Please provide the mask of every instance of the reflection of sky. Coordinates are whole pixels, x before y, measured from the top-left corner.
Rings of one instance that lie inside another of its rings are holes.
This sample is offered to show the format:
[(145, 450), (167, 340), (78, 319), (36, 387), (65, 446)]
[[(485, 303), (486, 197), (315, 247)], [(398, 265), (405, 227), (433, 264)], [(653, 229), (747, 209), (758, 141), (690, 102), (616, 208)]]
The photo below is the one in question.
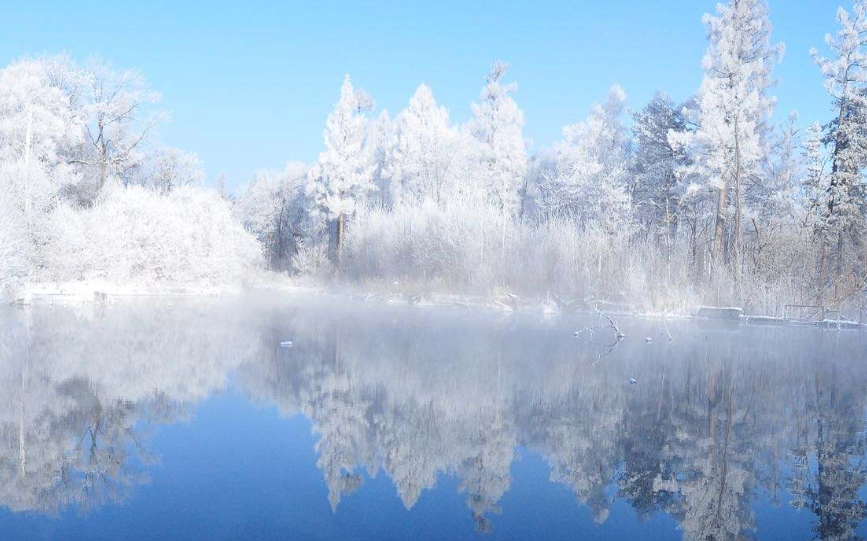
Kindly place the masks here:
[[(190, 422), (156, 428), (151, 443), (161, 461), (150, 469), (151, 482), (138, 488), (129, 502), (119, 506), (109, 505), (83, 516), (69, 509), (56, 518), (0, 510), (0, 529), (5, 539), (110, 540), (124, 539), (201, 540), (224, 539), (455, 539), (476, 537), (465, 499), (455, 478), (441, 474), (434, 488), (423, 493), (412, 510), (406, 510), (387, 476), (382, 471), (352, 495), (344, 496), (336, 513), (332, 514), (321, 470), (317, 469), (310, 423), (302, 416), (281, 419), (274, 408), (253, 406), (234, 388), (201, 403)], [(587, 508), (578, 504), (567, 486), (549, 482), (550, 467), (538, 454), (521, 447), (512, 466), (513, 484), (500, 502), (502, 514), (494, 517), (496, 529), (484, 539), (528, 539), (543, 535), (547, 539), (594, 539), (631, 538), (681, 539), (674, 520), (663, 513), (658, 513), (642, 524), (627, 503), (621, 500), (613, 505), (610, 518), (603, 527), (594, 523)]]

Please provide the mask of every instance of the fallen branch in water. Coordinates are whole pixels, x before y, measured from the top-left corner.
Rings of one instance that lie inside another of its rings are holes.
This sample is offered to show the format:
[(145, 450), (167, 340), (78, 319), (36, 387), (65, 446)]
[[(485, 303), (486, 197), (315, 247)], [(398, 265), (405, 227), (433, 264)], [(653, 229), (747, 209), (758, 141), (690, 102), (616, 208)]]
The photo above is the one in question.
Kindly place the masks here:
[(612, 329), (615, 334), (615, 342), (611, 345), (615, 345), (625, 338), (625, 335), (622, 333), (617, 324), (612, 318), (594, 306), (594, 310), (608, 321), (608, 325), (598, 325), (587, 327), (575, 332), (574, 334), (576, 338), (581, 337), (582, 334), (589, 333), (590, 336), (586, 343), (591, 343), (595, 335), (595, 330), (602, 329)]

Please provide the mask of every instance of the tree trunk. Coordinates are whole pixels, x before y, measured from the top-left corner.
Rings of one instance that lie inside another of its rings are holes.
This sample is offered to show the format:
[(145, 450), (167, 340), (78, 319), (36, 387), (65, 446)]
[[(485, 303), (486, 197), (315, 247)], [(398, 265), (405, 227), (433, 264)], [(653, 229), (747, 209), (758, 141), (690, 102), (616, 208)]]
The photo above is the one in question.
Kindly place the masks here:
[(337, 220), (336, 242), (337, 258), (337, 268), (340, 273), (343, 269), (343, 250), (345, 230), (345, 214), (341, 213)]
[(713, 257), (718, 262), (723, 260), (727, 217), (725, 215), (728, 204), (728, 182), (724, 179), (723, 185), (720, 189), (718, 195), (715, 229), (713, 243)]
[[(843, 124), (845, 121), (845, 113), (847, 106), (845, 99), (841, 101), (837, 122), (837, 130), (834, 140), (834, 146), (832, 164), (832, 172), (828, 190), (829, 194), (828, 209), (828, 216), (829, 220), (833, 220), (836, 212), (837, 203), (835, 199), (837, 187), (839, 183), (838, 174), (841, 171), (839, 154), (844, 150), (848, 143), (844, 140), (843, 131)], [(842, 254), (843, 240), (842, 231), (837, 231), (838, 235), (836, 246), (832, 251), (831, 260), (835, 273), (834, 282), (840, 277), (842, 270)], [(829, 239), (825, 236), (825, 242), (827, 243)]]
[(741, 178), (741, 157), (739, 139), (739, 122), (737, 116), (734, 123), (735, 129), (735, 165), (734, 178), (735, 200), (735, 208), (734, 231), (732, 256), (731, 260), (733, 275), (736, 283), (739, 283), (740, 271), (742, 224)]

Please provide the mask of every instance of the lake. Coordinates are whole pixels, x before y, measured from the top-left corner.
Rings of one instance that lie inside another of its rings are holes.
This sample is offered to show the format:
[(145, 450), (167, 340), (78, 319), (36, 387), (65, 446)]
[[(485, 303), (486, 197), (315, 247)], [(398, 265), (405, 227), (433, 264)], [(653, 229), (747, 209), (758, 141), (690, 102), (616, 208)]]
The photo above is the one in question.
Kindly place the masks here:
[(691, 321), (614, 317), (625, 338), (618, 341), (604, 319), (591, 315), (546, 315), (540, 310), (510, 314), (473, 308), (375, 305), (333, 297), (243, 299), (145, 299), (98, 305), (0, 308), (0, 540), (425, 539), (851, 539), (866, 535), (867, 432), (867, 333), (800, 328), (720, 327)]

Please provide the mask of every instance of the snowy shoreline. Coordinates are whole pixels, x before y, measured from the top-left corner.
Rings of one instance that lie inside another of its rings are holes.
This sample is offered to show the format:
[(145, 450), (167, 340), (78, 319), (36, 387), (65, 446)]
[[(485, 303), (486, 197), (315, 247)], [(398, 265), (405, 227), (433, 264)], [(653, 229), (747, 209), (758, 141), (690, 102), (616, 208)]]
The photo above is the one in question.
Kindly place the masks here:
[(520, 313), (538, 315), (545, 318), (572, 315), (587, 315), (674, 320), (693, 320), (717, 325), (779, 327), (801, 326), (841, 330), (867, 330), (867, 325), (855, 321), (830, 319), (803, 321), (758, 314), (742, 314), (737, 317), (717, 317), (706, 314), (707, 310), (722, 310), (728, 312), (740, 309), (696, 306), (683, 311), (659, 312), (638, 310), (626, 304), (603, 301), (572, 301), (565, 305), (562, 300), (553, 296), (546, 300), (501, 293), (485, 295), (466, 295), (428, 292), (419, 294), (373, 289), (364, 290), (343, 285), (330, 288), (325, 284), (294, 280), (286, 276), (272, 275), (254, 284), (245, 286), (211, 286), (175, 284), (155, 285), (120, 285), (98, 280), (76, 282), (32, 284), (12, 305), (27, 306), (46, 304), (107, 304), (135, 298), (153, 298), (199, 299), (256, 297), (262, 295), (304, 296), (333, 301), (341, 301), (379, 306), (413, 306), (420, 309), (433, 308), (453, 308), (484, 311), (502, 314)]

